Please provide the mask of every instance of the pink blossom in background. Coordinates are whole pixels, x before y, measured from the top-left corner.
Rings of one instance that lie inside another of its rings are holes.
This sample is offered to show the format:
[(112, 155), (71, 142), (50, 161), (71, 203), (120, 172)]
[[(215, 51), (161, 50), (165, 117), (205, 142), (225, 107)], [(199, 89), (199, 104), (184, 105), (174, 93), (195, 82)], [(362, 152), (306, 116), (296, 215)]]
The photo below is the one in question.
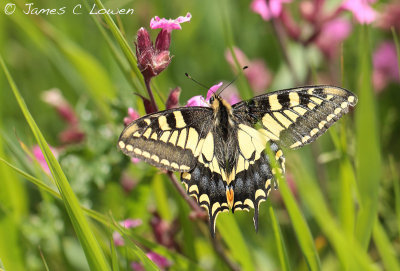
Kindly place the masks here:
[[(44, 171), (48, 174), (50, 174), (51, 173), (45, 158), (39, 146), (37, 145), (36, 145), (32, 147), (32, 153), (34, 157), (40, 165)], [(51, 151), (57, 160), (58, 156), (58, 153), (56, 149), (50, 146), (49, 146)]]
[(124, 118), (124, 122), (125, 126), (127, 126), (132, 122), (140, 117), (139, 113), (134, 110), (133, 108), (129, 107), (128, 110), (128, 116)]
[(223, 99), (225, 99), (228, 103), (232, 105), (237, 103), (241, 101), (241, 99), (237, 89), (235, 85), (231, 84), (224, 89), (220, 95)]
[(156, 253), (151, 251), (151, 252), (146, 253), (146, 256), (157, 265), (160, 269), (164, 269), (170, 266), (171, 264), (166, 258)]
[(113, 241), (115, 246), (124, 246), (125, 242), (124, 244), (124, 240), (123, 238), (119, 232), (115, 231), (112, 236), (113, 236)]
[(143, 265), (141, 263), (137, 262), (132, 262), (131, 265), (132, 270), (137, 271), (145, 271), (145, 269)]
[[(135, 228), (141, 225), (142, 224), (142, 220), (140, 219), (125, 219), (127, 220), (120, 221), (119, 224), (126, 229)], [(113, 234), (113, 241), (116, 247), (117, 246), (121, 246), (125, 245), (124, 240), (120, 233), (116, 231), (114, 231)]]
[(127, 229), (134, 228), (139, 226), (142, 225), (142, 220), (140, 219), (127, 219), (125, 220), (124, 220), (118, 223), (121, 225), (121, 226)]
[(282, 6), (284, 3), (288, 3), (292, 1), (290, 0), (268, 0), (270, 1), (264, 0), (253, 0), (251, 3), (250, 7), (252, 11), (261, 15), (262, 19), (267, 21), (273, 18), (279, 17), (282, 11)]
[(192, 16), (188, 12), (186, 16), (180, 16), (176, 19), (170, 19), (160, 18), (157, 16), (151, 19), (150, 26), (151, 29), (154, 29), (161, 28), (170, 32), (170, 31), (175, 30), (180, 30), (182, 29), (180, 25), (181, 23), (188, 22), (190, 21)]
[(390, 4), (385, 6), (382, 13), (379, 17), (377, 21), (377, 26), (381, 27), (381, 28), (389, 30), (393, 27), (397, 29), (398, 30), (400, 30), (400, 2), (397, 0), (399, 2), (396, 4)]
[(397, 56), (395, 44), (392, 42), (382, 42), (378, 47), (373, 54), (373, 82), (375, 89), (379, 92), (383, 90), (390, 81), (400, 82), (399, 69), (398, 57)]
[[(250, 61), (242, 51), (239, 48), (235, 47), (233, 49), (240, 66), (248, 66), (248, 68), (243, 71), (251, 87), (255, 93), (259, 94), (265, 91), (272, 81), (272, 77), (271, 73), (262, 59), (257, 59)], [(237, 69), (236, 63), (235, 63), (230, 50), (226, 50), (225, 55), (226, 60), (230, 65), (233, 71), (236, 71)]]
[(68, 124), (75, 125), (78, 123), (78, 118), (76, 115), (74, 110), (67, 100), (64, 97), (59, 89), (55, 88), (51, 89), (43, 92), (41, 96), (42, 100), (56, 109), (61, 118), (63, 118)]
[(377, 17), (377, 13), (371, 6), (372, 3), (376, 2), (376, 0), (347, 0), (341, 5), (341, 9), (342, 8), (351, 12), (352, 12), (355, 18), (359, 23), (364, 24), (369, 24), (373, 22)]
[(327, 22), (323, 25), (320, 33), (315, 42), (318, 48), (329, 58), (334, 58), (336, 55), (340, 45), (349, 35), (352, 29), (352, 24), (345, 19), (341, 18), (337, 18)]

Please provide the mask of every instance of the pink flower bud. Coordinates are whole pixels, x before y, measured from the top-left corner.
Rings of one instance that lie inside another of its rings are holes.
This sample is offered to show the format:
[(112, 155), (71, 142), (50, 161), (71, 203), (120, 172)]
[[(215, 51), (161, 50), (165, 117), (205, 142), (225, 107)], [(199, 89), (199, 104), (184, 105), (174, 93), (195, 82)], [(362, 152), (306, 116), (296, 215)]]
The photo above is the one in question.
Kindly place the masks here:
[(170, 46), (171, 38), (171, 34), (169, 31), (162, 29), (157, 36), (155, 44), (155, 48), (157, 52), (166, 51), (168, 51)]
[(171, 91), (168, 97), (166, 104), (166, 109), (168, 109), (175, 108), (179, 106), (179, 97), (181, 92), (181, 88), (179, 87), (177, 87)]
[(124, 118), (124, 122), (125, 126), (129, 125), (132, 122), (140, 117), (139, 113), (136, 112), (133, 108), (129, 107), (128, 110), (128, 116)]

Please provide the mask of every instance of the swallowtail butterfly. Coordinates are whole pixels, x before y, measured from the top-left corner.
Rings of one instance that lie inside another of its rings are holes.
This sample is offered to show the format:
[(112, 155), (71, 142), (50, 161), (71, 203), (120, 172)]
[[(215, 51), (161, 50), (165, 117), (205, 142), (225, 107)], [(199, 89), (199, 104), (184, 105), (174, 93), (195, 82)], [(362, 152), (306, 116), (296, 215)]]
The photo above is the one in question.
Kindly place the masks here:
[(254, 222), (256, 230), (258, 226), (258, 212), (260, 203), (266, 199), (274, 182), (274, 171), (271, 167), (269, 157), (264, 151), (268, 143), (281, 171), (285, 171), (285, 160), (281, 147), (295, 149), (312, 142), (322, 134), (344, 114), (357, 103), (357, 97), (352, 93), (342, 88), (331, 86), (308, 86), (277, 91), (262, 95), (231, 105), (216, 94), (210, 100), (210, 107), (184, 107), (167, 110), (147, 115), (136, 120), (124, 129), (118, 141), (118, 146), (126, 155), (139, 158), (154, 166), (170, 171), (181, 171), (181, 179), (189, 195), (195, 198), (199, 205), (208, 212), (211, 235), (215, 235), (215, 222), (219, 212), (254, 209)]

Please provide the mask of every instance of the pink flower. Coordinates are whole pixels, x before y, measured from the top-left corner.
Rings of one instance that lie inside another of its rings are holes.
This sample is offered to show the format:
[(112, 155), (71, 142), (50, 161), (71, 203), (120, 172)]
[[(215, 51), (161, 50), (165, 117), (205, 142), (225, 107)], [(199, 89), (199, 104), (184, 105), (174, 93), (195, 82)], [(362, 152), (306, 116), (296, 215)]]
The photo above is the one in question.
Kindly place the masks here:
[(383, 90), (390, 81), (400, 82), (399, 69), (398, 57), (397, 56), (395, 44), (392, 42), (382, 42), (378, 47), (373, 54), (373, 69), (374, 67), (373, 76), (373, 82), (375, 89), (379, 92)]
[(141, 263), (137, 262), (132, 262), (131, 264), (131, 268), (135, 271), (145, 271), (145, 269)]
[(78, 119), (73, 109), (69, 103), (63, 96), (60, 90), (56, 88), (54, 88), (47, 91), (44, 91), (41, 96), (43, 101), (47, 103), (56, 109), (61, 118), (62, 118), (68, 123), (72, 125), (76, 125), (78, 123)]
[(187, 101), (186, 107), (200, 106), (205, 107), (209, 107), (209, 105), (206, 101), (203, 96), (199, 95), (195, 96), (194, 96)]
[(138, 66), (145, 80), (148, 81), (153, 77), (159, 74), (170, 64), (171, 60), (169, 49), (170, 43), (170, 34), (165, 30), (161, 30), (157, 37), (156, 42), (156, 47), (154, 47), (150, 38), (149, 34), (146, 29), (142, 27), (139, 30), (137, 34), (136, 47), (136, 54), (138, 62)]
[(334, 58), (338, 50), (339, 45), (348, 37), (352, 29), (351, 23), (344, 19), (340, 18), (337, 18), (332, 20), (325, 23), (322, 27), (321, 31), (318, 36), (316, 40), (316, 44), (323, 53), (329, 58)]
[[(49, 174), (51, 173), (45, 158), (39, 146), (37, 145), (36, 145), (32, 147), (32, 153), (34, 157), (42, 168), (47, 174)], [(58, 156), (58, 153), (56, 149), (50, 146), (49, 146), (51, 151), (56, 158), (57, 160)]]
[(160, 269), (164, 269), (170, 266), (171, 264), (166, 258), (154, 252), (150, 251), (151, 252), (146, 253), (147, 257), (157, 265)]
[(127, 126), (132, 122), (140, 117), (139, 113), (136, 112), (133, 108), (129, 107), (128, 110), (128, 116), (124, 118), (124, 122), (125, 126)]
[(376, 19), (377, 15), (376, 11), (370, 6), (373, 3), (377, 1), (375, 0), (347, 0), (341, 5), (341, 9), (342, 8), (351, 12), (352, 12), (358, 22), (362, 24), (369, 24), (371, 23)]
[(141, 225), (142, 225), (142, 220), (140, 219), (128, 219), (124, 220), (118, 223), (123, 227), (127, 229), (134, 228), (135, 228)]
[[(244, 73), (251, 87), (256, 93), (260, 93), (266, 90), (271, 82), (271, 74), (266, 65), (264, 61), (260, 59), (256, 59), (251, 62), (242, 51), (238, 48), (234, 46), (234, 52), (240, 66), (248, 66)], [(237, 67), (235, 62), (230, 51), (226, 49), (225, 56), (226, 59), (230, 65), (233, 71), (237, 71)]]
[(113, 241), (116, 247), (117, 246), (124, 246), (125, 242), (124, 244), (124, 240), (123, 238), (119, 232), (115, 231), (114, 233), (113, 231)]
[(228, 103), (232, 105), (237, 103), (241, 101), (241, 99), (238, 93), (237, 88), (233, 85), (231, 85), (225, 88), (221, 94), (221, 97), (227, 101)]
[(181, 28), (180, 24), (185, 22), (189, 22), (191, 19), (192, 15), (188, 12), (186, 16), (181, 16), (176, 19), (168, 19), (170, 20), (163, 18), (161, 19), (157, 16), (151, 19), (150, 26), (151, 29), (154, 29), (161, 28), (170, 32), (173, 30), (181, 30)]
[(266, 21), (272, 19), (270, 18), (274, 18), (279, 17), (282, 11), (282, 7), (283, 3), (287, 3), (292, 1), (290, 0), (253, 0), (250, 6), (250, 7), (252, 11), (261, 15), (262, 19)]
[(186, 107), (197, 106), (209, 107), (210, 106), (209, 103), (208, 103), (212, 95), (217, 92), (217, 90), (221, 87), (223, 83), (221, 82), (218, 84), (211, 86), (207, 93), (206, 99), (204, 99), (204, 97), (200, 95), (195, 96), (189, 99), (186, 105)]

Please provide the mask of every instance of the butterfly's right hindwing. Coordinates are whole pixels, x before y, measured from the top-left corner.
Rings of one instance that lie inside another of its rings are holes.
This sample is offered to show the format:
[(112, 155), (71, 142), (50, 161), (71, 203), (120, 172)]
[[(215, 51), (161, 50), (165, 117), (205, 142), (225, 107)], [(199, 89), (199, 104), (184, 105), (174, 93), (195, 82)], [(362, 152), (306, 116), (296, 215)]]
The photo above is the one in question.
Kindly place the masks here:
[(211, 127), (212, 109), (205, 107), (188, 107), (186, 108), (180, 108), (159, 112), (145, 116), (136, 120), (124, 129), (119, 139), (118, 144), (119, 148), (127, 155), (141, 159), (157, 167), (172, 171), (176, 171), (187, 172), (197, 164), (197, 157), (202, 147), (200, 139), (204, 138), (207, 134)]

